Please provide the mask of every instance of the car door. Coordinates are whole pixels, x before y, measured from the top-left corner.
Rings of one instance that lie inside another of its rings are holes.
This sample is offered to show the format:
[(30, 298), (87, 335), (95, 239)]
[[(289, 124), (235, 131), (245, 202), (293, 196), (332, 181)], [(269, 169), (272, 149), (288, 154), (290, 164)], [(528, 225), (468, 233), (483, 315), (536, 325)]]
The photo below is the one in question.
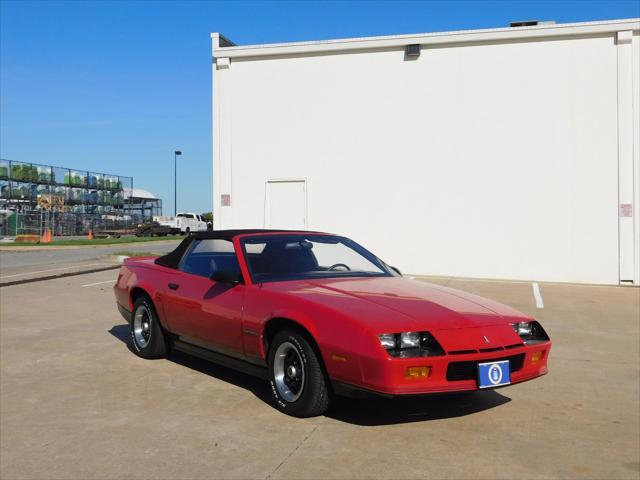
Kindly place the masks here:
[(242, 308), (245, 286), (213, 281), (210, 277), (214, 269), (240, 272), (232, 241), (217, 239), (202, 239), (194, 241), (180, 263), (177, 271), (170, 276), (165, 287), (164, 310), (173, 333), (178, 334), (182, 340), (232, 356), (244, 358), (241, 330)]
[(184, 217), (185, 217), (184, 222), (185, 230), (186, 232), (186, 228), (189, 228), (190, 230), (194, 230), (194, 226), (193, 215), (189, 214), (185, 214)]

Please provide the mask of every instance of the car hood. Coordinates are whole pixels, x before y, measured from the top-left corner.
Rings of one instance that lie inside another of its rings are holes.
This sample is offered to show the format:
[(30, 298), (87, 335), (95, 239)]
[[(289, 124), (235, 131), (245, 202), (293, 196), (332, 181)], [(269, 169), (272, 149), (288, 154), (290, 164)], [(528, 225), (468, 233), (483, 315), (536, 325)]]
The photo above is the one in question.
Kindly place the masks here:
[(327, 279), (272, 283), (271, 287), (308, 300), (340, 311), (378, 328), (386, 331), (394, 324), (418, 323), (422, 327), (432, 330), (483, 327), (531, 319), (510, 307), (488, 299), (454, 289), (402, 277), (367, 277), (369, 278)]

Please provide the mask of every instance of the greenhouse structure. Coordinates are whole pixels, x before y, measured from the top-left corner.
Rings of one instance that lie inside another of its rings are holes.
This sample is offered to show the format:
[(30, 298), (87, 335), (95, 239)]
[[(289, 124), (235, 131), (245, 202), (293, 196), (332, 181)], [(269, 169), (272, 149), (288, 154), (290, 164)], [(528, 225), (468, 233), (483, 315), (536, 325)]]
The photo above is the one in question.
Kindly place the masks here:
[[(35, 218), (39, 215), (47, 220), (43, 225), (61, 235), (85, 234), (89, 230), (99, 228), (106, 223), (130, 224), (133, 220), (131, 213), (131, 199), (125, 197), (125, 190), (130, 191), (133, 187), (133, 178), (111, 174), (0, 159), (0, 210), (17, 218)], [(14, 220), (16, 232), (21, 222)]]

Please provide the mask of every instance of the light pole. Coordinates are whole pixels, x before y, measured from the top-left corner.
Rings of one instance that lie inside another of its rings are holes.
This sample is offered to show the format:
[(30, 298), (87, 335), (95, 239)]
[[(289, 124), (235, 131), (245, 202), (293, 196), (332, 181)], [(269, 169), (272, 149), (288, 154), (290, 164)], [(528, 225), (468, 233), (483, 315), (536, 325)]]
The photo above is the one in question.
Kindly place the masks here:
[(175, 152), (174, 150), (174, 216), (178, 215), (177, 214), (177, 156), (183, 155), (181, 151), (176, 150)]

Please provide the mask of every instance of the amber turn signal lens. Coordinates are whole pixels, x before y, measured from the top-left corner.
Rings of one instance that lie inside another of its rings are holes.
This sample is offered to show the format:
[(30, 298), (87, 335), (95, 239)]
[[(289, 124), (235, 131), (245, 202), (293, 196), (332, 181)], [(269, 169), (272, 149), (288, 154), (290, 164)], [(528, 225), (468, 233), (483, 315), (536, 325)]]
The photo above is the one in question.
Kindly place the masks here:
[(536, 363), (537, 362), (542, 358), (543, 358), (545, 352), (544, 350), (542, 351), (534, 352), (532, 355), (532, 363)]
[(407, 378), (425, 378), (430, 377), (431, 367), (427, 366), (422, 366), (420, 367), (407, 367), (405, 375)]

